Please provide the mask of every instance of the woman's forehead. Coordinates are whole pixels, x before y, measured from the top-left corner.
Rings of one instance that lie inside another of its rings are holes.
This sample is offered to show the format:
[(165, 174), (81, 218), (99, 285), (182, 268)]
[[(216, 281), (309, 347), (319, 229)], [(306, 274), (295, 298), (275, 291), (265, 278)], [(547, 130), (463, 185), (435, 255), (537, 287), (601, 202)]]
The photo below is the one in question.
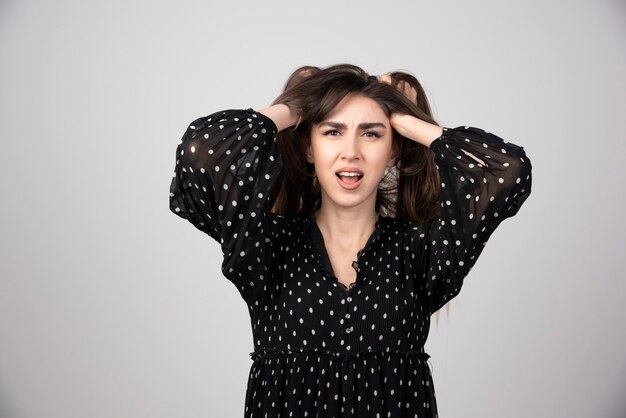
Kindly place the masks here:
[(371, 98), (361, 95), (355, 94), (351, 94), (344, 97), (326, 116), (322, 122), (331, 120), (335, 121), (339, 119), (355, 120), (371, 122), (388, 122), (388, 118), (380, 104)]

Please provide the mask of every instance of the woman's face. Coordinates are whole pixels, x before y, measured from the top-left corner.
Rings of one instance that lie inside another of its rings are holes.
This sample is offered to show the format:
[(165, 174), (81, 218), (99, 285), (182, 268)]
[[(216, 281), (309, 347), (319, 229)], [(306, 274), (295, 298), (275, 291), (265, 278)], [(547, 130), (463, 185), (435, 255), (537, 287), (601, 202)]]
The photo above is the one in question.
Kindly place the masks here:
[(392, 144), (393, 135), (389, 120), (378, 103), (372, 99), (359, 95), (348, 95), (332, 110), (322, 122), (311, 127), (311, 143), (307, 153), (307, 160), (314, 165), (317, 178), (321, 187), (322, 205), (330, 205), (340, 208), (361, 208), (374, 210), (378, 185), (384, 175), (385, 168), (395, 165), (396, 156)]

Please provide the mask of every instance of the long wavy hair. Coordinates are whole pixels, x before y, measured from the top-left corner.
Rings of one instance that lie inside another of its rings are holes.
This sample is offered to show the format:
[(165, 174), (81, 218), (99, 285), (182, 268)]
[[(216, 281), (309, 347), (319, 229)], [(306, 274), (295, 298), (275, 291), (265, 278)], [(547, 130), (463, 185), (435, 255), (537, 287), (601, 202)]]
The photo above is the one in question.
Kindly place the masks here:
[[(306, 152), (310, 143), (311, 127), (323, 121), (346, 95), (361, 95), (372, 99), (378, 103), (388, 117), (393, 113), (409, 114), (430, 123), (437, 124), (432, 115), (426, 95), (421, 85), (413, 75), (402, 72), (390, 73), (391, 83), (383, 82), (354, 65), (340, 64), (321, 69), (313, 66), (300, 67), (289, 77), (283, 92), (274, 102), (284, 104), (301, 116), (296, 127), (286, 129), (278, 133), (277, 141), (284, 165), (271, 196), (272, 212), (280, 214), (312, 214), (321, 206), (321, 190), (316, 179), (313, 165), (306, 160)], [(393, 131), (393, 145), (399, 153), (395, 167), (390, 169), (380, 184), (377, 192), (376, 209), (379, 214), (403, 220), (419, 223), (439, 215), (439, 178), (432, 153), (428, 148)], [(413, 88), (418, 95), (414, 103), (403, 93), (408, 87)]]

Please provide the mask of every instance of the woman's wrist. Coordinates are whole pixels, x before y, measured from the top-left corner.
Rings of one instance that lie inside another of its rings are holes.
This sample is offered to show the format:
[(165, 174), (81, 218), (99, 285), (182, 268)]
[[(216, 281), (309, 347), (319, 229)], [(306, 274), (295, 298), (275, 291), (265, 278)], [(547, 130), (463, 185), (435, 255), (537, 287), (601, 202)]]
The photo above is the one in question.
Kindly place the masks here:
[(411, 115), (403, 114), (392, 114), (390, 120), (392, 126), (400, 135), (419, 143), (429, 148), (431, 143), (442, 135), (443, 129), (439, 126), (422, 120)]
[(258, 112), (263, 114), (271, 119), (274, 123), (279, 131), (281, 131), (287, 128), (296, 124), (299, 118), (299, 115), (291, 110), (287, 105), (281, 103), (259, 110)]

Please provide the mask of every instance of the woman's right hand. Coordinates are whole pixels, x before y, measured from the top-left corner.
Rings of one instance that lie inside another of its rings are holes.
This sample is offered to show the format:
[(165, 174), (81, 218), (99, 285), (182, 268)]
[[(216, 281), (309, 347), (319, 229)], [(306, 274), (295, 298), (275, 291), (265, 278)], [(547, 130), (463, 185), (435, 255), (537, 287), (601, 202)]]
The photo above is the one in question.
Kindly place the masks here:
[(258, 111), (272, 120), (276, 126), (279, 132), (287, 128), (295, 125), (299, 122), (300, 116), (295, 112), (288, 106), (282, 103), (278, 103), (267, 108), (262, 109)]
[[(300, 88), (301, 83), (308, 78), (321, 70), (317, 67), (309, 66), (302, 66), (293, 72), (286, 83), (283, 91), (270, 108), (261, 110), (262, 113), (274, 120), (277, 126), (279, 131), (292, 126), (298, 126), (302, 121), (302, 111), (308, 107), (307, 102), (309, 95)], [(273, 108), (279, 105), (283, 105), (278, 108)]]

